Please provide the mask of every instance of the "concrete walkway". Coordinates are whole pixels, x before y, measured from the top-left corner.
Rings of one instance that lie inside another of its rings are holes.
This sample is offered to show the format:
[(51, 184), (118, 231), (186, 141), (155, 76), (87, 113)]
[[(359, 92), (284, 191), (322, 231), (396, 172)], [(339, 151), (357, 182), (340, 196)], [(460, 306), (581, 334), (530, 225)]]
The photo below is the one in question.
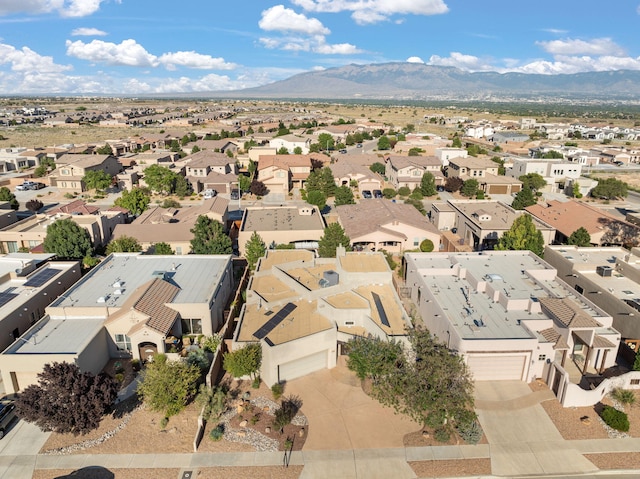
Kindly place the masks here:
[[(476, 382), (477, 410), (480, 422), (491, 446), (492, 473), (499, 476), (512, 476), (546, 474), (591, 473), (599, 470), (570, 442), (564, 440), (542, 407), (538, 402), (549, 399), (548, 394), (533, 393), (527, 384), (517, 381)], [(505, 407), (498, 407), (502, 402)]]

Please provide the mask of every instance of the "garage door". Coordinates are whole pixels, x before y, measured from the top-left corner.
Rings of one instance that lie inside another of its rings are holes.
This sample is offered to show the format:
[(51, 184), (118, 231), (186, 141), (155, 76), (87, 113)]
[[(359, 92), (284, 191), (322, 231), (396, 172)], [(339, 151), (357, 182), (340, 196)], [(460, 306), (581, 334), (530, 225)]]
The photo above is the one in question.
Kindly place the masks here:
[(491, 380), (522, 380), (526, 357), (522, 355), (517, 356), (511, 355), (490, 356), (484, 355), (469, 355), (467, 363), (475, 381)]
[(508, 192), (508, 186), (506, 185), (491, 185), (490, 184), (488, 193), (491, 194), (507, 194)]
[(326, 368), (327, 364), (328, 351), (326, 350), (315, 354), (303, 357), (297, 360), (279, 365), (279, 380), (284, 381), (294, 379), (319, 370)]

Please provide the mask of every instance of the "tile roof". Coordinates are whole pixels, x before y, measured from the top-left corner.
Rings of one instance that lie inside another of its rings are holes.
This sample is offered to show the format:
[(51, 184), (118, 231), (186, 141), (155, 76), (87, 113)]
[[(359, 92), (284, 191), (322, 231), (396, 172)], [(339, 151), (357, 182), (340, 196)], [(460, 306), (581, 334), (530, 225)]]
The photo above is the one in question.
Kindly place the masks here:
[(179, 315), (178, 312), (166, 306), (165, 303), (171, 303), (181, 289), (162, 279), (154, 279), (141, 287), (142, 293), (138, 300), (133, 306), (133, 308), (150, 317), (146, 323), (149, 327), (158, 331), (164, 334), (168, 333)]
[(401, 203), (395, 203), (386, 199), (368, 199), (352, 205), (341, 205), (335, 208), (340, 222), (351, 241), (355, 239), (378, 230), (383, 227), (389, 227), (392, 231), (398, 228), (390, 226), (395, 222), (411, 226), (439, 235), (439, 231), (413, 206)]
[(601, 327), (602, 325), (584, 311), (574, 302), (567, 298), (560, 298), (540, 297), (539, 301), (543, 309), (550, 316), (561, 322), (565, 327), (578, 328), (590, 328)]
[(568, 349), (569, 347), (565, 339), (553, 328), (549, 328), (538, 332), (549, 342), (554, 343), (553, 349), (557, 350)]
[(51, 210), (47, 210), (47, 215), (51, 216), (60, 213), (72, 214), (91, 215), (96, 214), (99, 210), (99, 208), (93, 205), (88, 205), (85, 201), (78, 199), (67, 204)]
[(188, 168), (203, 168), (209, 166), (225, 166), (225, 165), (236, 162), (233, 158), (228, 157), (226, 154), (209, 150), (202, 150), (184, 158)]
[(258, 169), (261, 170), (274, 165), (283, 169), (287, 169), (291, 167), (302, 166), (311, 167), (312, 155), (259, 155)]
[(615, 344), (614, 344), (610, 341), (604, 337), (596, 334), (593, 341), (592, 347), (595, 348), (599, 349), (612, 348), (616, 348)]

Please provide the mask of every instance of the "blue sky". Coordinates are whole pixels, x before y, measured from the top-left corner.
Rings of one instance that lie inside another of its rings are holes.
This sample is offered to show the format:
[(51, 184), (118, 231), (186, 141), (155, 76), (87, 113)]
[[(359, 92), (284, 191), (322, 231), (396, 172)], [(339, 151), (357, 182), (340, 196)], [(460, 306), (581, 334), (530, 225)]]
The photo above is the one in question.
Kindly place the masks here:
[(459, 67), (468, 71), (512, 71), (549, 74), (626, 69), (640, 70), (640, 1), (562, 0), (527, 2), (500, 0), (278, 0), (240, 0), (233, 2), (213, 0), (0, 0), (0, 95), (39, 94), (130, 94), (215, 91), (252, 87), (287, 78), (297, 73), (354, 63), (361, 64), (404, 61)]

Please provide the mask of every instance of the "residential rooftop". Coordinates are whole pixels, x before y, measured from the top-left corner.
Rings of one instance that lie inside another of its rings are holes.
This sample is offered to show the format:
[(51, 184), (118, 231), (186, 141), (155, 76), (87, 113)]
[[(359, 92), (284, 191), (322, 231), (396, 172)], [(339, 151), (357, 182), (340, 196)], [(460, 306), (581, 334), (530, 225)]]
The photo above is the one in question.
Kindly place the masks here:
[[(307, 206), (303, 208), (295, 207), (251, 208), (246, 208), (240, 231), (284, 231), (291, 230), (295, 231), (316, 230), (323, 230), (325, 226), (321, 215), (316, 207)], [(302, 209), (312, 214), (301, 213)]]
[[(449, 200), (450, 206), (464, 215), (470, 221), (478, 225), (483, 229), (506, 230), (510, 229), (515, 219), (525, 214), (523, 211), (515, 210), (504, 203), (493, 201), (487, 201)], [(533, 222), (537, 229), (553, 229), (552, 227), (532, 215)], [(451, 211), (441, 206), (439, 202), (437, 208), (441, 211)]]

